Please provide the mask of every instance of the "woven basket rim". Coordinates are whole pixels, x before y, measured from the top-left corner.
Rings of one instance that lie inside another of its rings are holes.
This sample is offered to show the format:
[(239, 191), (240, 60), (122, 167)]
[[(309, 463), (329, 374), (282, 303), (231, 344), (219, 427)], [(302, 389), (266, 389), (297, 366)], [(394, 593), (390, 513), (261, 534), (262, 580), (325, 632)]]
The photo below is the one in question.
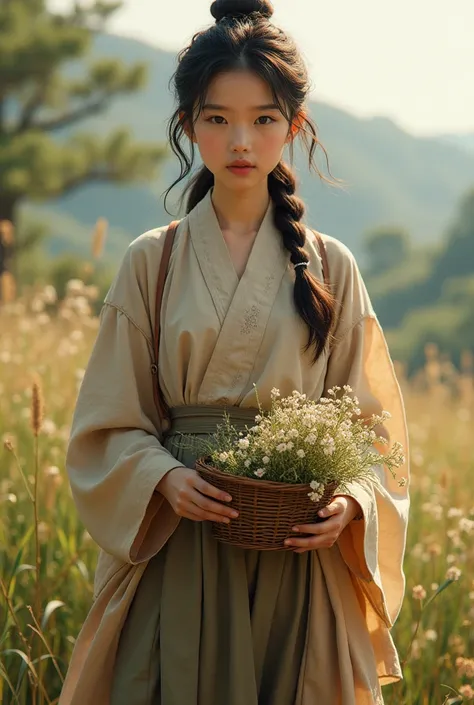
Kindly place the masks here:
[[(205, 469), (216, 475), (221, 477), (228, 481), (246, 485), (271, 488), (280, 488), (284, 487), (286, 491), (299, 491), (311, 489), (310, 483), (289, 483), (251, 478), (247, 477), (234, 475), (224, 472), (205, 462), (203, 458), (196, 459), (196, 465)], [(337, 481), (332, 481), (323, 486), (330, 488), (337, 488), (339, 484)]]

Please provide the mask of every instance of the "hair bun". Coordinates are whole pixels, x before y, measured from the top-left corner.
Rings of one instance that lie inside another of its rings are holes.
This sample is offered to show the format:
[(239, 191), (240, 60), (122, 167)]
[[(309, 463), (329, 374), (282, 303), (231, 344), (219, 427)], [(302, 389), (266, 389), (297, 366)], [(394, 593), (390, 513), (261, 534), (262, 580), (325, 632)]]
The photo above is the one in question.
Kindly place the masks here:
[(211, 6), (211, 13), (217, 22), (227, 17), (231, 18), (241, 16), (248, 16), (254, 13), (258, 13), (264, 17), (269, 19), (273, 14), (274, 10), (270, 0), (215, 0)]

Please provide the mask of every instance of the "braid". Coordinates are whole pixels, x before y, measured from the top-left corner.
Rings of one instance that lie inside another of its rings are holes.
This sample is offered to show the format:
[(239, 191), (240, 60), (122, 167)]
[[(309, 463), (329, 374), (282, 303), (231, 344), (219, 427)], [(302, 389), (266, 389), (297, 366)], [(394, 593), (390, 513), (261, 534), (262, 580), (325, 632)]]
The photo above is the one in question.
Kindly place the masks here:
[[(275, 225), (282, 235), (284, 247), (290, 252), (292, 265), (309, 262), (309, 255), (304, 249), (306, 241), (306, 233), (305, 228), (301, 221), (305, 211), (304, 203), (299, 197), (295, 195), (296, 185), (294, 174), (284, 162), (280, 162), (268, 178), (268, 189), (274, 205), (274, 219)], [(295, 273), (294, 300), (297, 311), (309, 329), (309, 339), (305, 351), (314, 345), (313, 365), (323, 352), (334, 318), (334, 302), (331, 294), (324, 285), (311, 274), (306, 267), (296, 267)]]

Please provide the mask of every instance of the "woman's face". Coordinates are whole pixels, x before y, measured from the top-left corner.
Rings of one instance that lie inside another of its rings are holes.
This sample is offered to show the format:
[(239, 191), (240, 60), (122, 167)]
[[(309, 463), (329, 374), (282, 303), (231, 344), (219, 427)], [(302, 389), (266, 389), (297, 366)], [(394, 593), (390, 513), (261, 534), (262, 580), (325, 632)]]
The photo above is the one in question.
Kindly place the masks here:
[[(291, 141), (297, 131), (297, 127), (290, 128), (288, 122), (276, 106), (269, 86), (259, 77), (247, 70), (239, 70), (218, 75), (210, 84), (203, 109), (198, 116), (195, 124), (193, 141), (197, 143), (203, 162), (214, 175), (216, 183), (220, 182), (230, 189), (245, 189), (252, 188), (267, 177), (280, 162), (286, 144)], [(248, 160), (254, 168), (247, 171), (234, 172), (228, 168), (237, 159)]]

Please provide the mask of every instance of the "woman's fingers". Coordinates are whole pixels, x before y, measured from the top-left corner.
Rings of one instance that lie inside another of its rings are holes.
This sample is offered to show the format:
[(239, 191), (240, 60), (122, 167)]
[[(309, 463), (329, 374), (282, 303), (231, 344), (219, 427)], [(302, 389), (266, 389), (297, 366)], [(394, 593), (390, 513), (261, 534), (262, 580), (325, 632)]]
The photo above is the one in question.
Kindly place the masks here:
[[(206, 513), (215, 515), (224, 516), (230, 518), (238, 518), (238, 512), (232, 508), (211, 500), (195, 489), (191, 489), (188, 496), (193, 505)], [(196, 512), (196, 508), (192, 510)]]
[(214, 498), (220, 501), (229, 502), (233, 499), (230, 495), (214, 486), (206, 481), (198, 475), (193, 479), (192, 486), (196, 488), (200, 493)]
[(212, 521), (220, 523), (229, 523), (230, 519), (221, 515), (210, 513), (200, 509), (196, 507), (196, 505), (190, 503), (185, 507), (183, 509), (182, 516), (186, 518), (190, 519), (194, 521)]

